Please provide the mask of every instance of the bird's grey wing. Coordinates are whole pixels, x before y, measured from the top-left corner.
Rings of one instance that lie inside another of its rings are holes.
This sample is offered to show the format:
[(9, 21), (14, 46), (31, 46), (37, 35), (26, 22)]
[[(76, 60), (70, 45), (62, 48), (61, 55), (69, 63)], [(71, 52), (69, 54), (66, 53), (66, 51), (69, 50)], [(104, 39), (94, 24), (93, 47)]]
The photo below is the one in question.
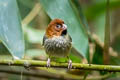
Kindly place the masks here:
[(44, 34), (43, 39), (42, 46), (44, 46), (44, 43), (47, 38)]
[(68, 38), (71, 43), (72, 41), (72, 39), (70, 35), (68, 33)]
[(72, 43), (72, 39), (70, 35), (69, 34), (69, 38)]

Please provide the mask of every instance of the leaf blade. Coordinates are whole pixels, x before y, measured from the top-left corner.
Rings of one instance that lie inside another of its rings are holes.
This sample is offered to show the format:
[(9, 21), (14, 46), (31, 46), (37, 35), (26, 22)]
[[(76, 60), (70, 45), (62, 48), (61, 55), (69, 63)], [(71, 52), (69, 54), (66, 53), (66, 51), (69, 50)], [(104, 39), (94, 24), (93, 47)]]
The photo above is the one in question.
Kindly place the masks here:
[(0, 1), (0, 9), (1, 13), (0, 14), (0, 39), (10, 52), (13, 57), (13, 58), (18, 59), (18, 58), (22, 58), (24, 53), (24, 42), (21, 26), (20, 21), (20, 17), (18, 13), (18, 10), (16, 0), (4, 0)]

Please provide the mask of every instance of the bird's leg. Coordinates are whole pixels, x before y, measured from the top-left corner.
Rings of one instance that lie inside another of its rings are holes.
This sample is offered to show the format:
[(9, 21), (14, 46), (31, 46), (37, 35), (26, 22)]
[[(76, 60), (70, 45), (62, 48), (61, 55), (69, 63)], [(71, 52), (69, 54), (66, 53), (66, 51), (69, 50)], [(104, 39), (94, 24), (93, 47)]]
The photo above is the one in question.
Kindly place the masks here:
[(71, 69), (72, 67), (72, 60), (68, 57), (67, 56), (68, 62), (68, 69)]
[(47, 67), (50, 67), (50, 57), (48, 57), (47, 63)]

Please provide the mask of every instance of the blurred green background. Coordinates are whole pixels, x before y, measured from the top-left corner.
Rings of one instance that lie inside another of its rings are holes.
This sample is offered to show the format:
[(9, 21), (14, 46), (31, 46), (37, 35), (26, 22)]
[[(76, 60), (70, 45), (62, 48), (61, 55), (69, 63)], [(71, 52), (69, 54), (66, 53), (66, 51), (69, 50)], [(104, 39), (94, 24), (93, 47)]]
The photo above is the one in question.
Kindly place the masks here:
[[(92, 34), (96, 35), (99, 40), (102, 44), (104, 41), (105, 18), (106, 2), (106, 0), (12, 0), (14, 1), (8, 0), (0, 1), (0, 41), (1, 39), (0, 46), (0, 59), (11, 59), (15, 56), (21, 58), (23, 55), (24, 59), (42, 60), (47, 60), (47, 56), (44, 51), (42, 44), (42, 41), (45, 30), (47, 26), (52, 19), (57, 18), (63, 19), (68, 26), (68, 32), (71, 36), (73, 40), (73, 46), (75, 50), (71, 50), (70, 57), (74, 63), (86, 63), (99, 64), (103, 64), (103, 49), (94, 39), (93, 37), (91, 40)], [(38, 68), (32, 69), (34, 73), (43, 73), (42, 76), (36, 77), (28, 75), (26, 76), (20, 72), (25, 71), (27, 71), (22, 67), (10, 67), (0, 66), (0, 80), (21, 80), (21, 76), (23, 80), (49, 80), (49, 78), (44, 76), (47, 75), (53, 75), (58, 76), (63, 75), (77, 77), (84, 77), (86, 73), (86, 71), (74, 70), (68, 71), (65, 69), (59, 69), (50, 69)], [(118, 0), (110, 0), (110, 24), (111, 30), (110, 37), (111, 35), (110, 46), (111, 46), (110, 53), (110, 64), (115, 65), (119, 65), (120, 63), (119, 55), (120, 51), (120, 46), (119, 48), (120, 42), (120, 1)], [(119, 73), (112, 73), (108, 75), (108, 72), (89, 71), (88, 79), (91, 78), (91, 80), (103, 80), (101, 79), (110, 80), (119, 80), (120, 78)], [(11, 71), (17, 70), (21, 74), (17, 75), (12, 73), (11, 74), (5, 73), (7, 72), (2, 73), (1, 70), (5, 70), (7, 69)], [(55, 61), (61, 62), (65, 62), (66, 60), (62, 58), (60, 59)], [(8, 28), (8, 31), (4, 31)], [(7, 36), (7, 40), (5, 36), (5, 34)], [(90, 35), (88, 35), (89, 33), (90, 31)], [(26, 72), (30, 73), (29, 71)]]

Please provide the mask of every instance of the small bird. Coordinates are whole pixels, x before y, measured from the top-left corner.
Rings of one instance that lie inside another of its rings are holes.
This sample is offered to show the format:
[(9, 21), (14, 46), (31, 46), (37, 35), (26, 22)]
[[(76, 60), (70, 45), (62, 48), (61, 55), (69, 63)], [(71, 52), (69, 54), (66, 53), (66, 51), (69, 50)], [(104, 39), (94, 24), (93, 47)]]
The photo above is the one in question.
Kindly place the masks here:
[(72, 39), (68, 33), (67, 30), (67, 26), (64, 22), (63, 20), (59, 19), (55, 19), (51, 21), (46, 30), (45, 34), (43, 38), (43, 44), (45, 51), (48, 56), (47, 65), (47, 67), (50, 67), (50, 58), (53, 57), (64, 57), (68, 58), (68, 69), (71, 69), (72, 67), (72, 62), (68, 56), (69, 56), (69, 53), (71, 49), (72, 45)]

